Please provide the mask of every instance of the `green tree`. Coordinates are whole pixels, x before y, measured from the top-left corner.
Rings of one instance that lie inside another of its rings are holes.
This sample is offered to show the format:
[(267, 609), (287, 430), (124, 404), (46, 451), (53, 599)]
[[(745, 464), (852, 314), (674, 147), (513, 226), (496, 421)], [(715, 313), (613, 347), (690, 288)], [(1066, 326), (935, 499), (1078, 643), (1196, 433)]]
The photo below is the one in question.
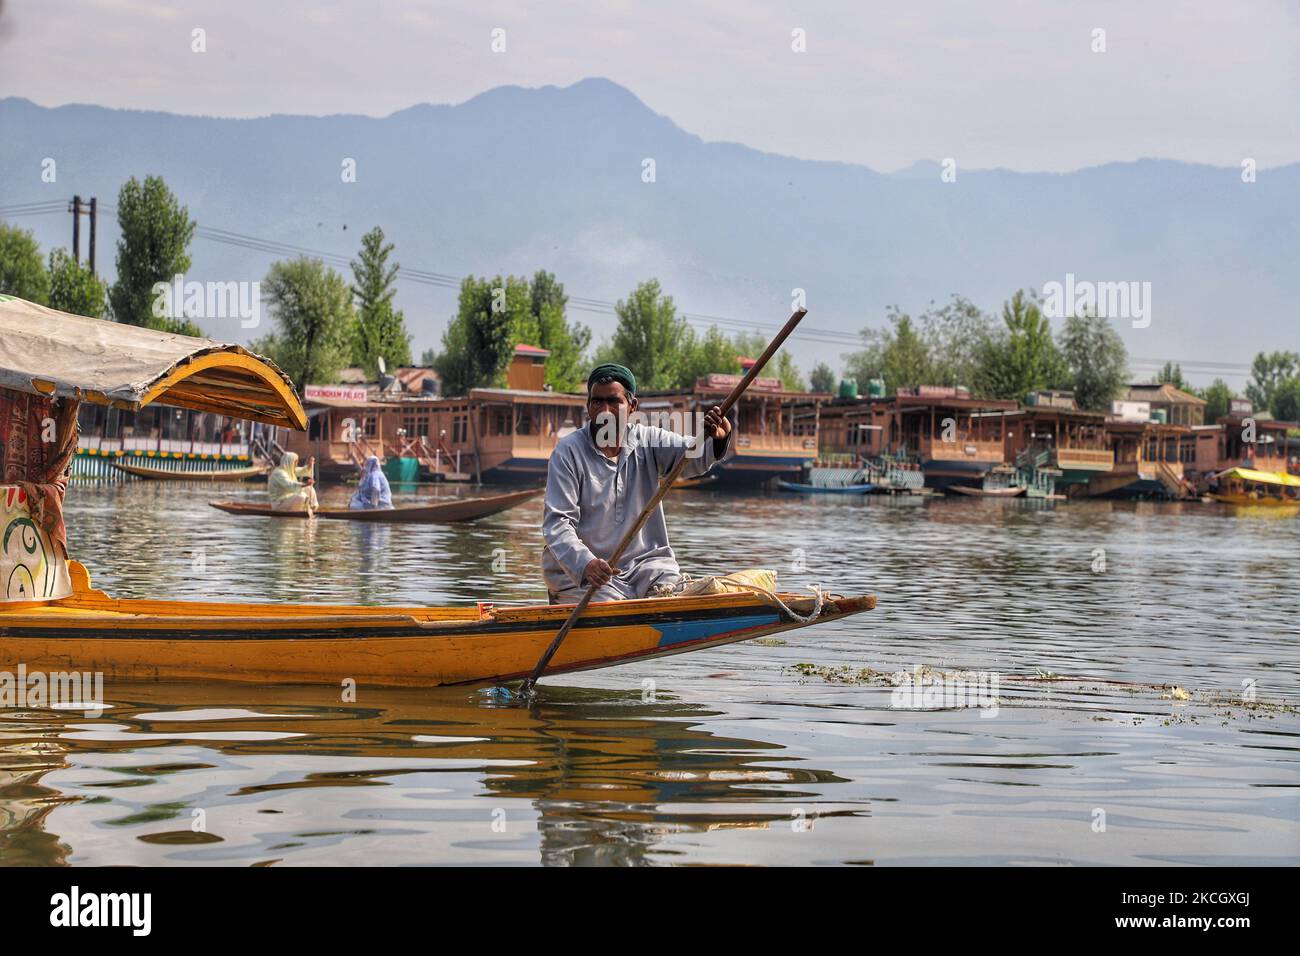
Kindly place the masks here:
[(171, 283), (175, 275), (185, 273), (191, 264), (188, 248), (196, 226), (161, 177), (149, 176), (141, 183), (133, 177), (118, 192), (117, 215), (120, 231), (116, 259), (117, 278), (108, 295), (112, 316), (117, 322), (188, 334), (201, 334), (195, 322), (179, 317), (154, 315), (155, 294), (152, 289), (156, 283)]
[(411, 364), (410, 336), (405, 329), (403, 311), (393, 309), (395, 282), (400, 266), (396, 261), (389, 265), (388, 260), (394, 248), (393, 243), (386, 243), (382, 229), (377, 226), (362, 237), (362, 244), (358, 259), (351, 263), (354, 281), (351, 291), (356, 300), (357, 312), (352, 332), (351, 361), (364, 370), (372, 381), (379, 376), (378, 360), (382, 357), (388, 369)]
[(954, 294), (950, 302), (938, 308), (932, 302), (927, 310), (918, 317), (917, 322), (929, 359), (928, 384), (974, 387), (979, 371), (979, 358), (987, 343), (995, 333), (994, 321), (966, 298)]
[(427, 348), (421, 353), (420, 362), (420, 367), (430, 368), (434, 366), (437, 359), (437, 351), (433, 348)]
[[(762, 376), (780, 378), (783, 388), (792, 391), (807, 391), (807, 383), (795, 363), (792, 355), (783, 349), (778, 351), (763, 372)], [(738, 333), (733, 340), (735, 353), (750, 358), (758, 358), (768, 345), (768, 338), (762, 334), (756, 333)]]
[(672, 387), (689, 388), (694, 386), (696, 380), (713, 373), (736, 374), (742, 370), (737, 356), (744, 350), (713, 325), (700, 335), (688, 328), (687, 333), (688, 344), (684, 348), (684, 360)]
[(1228, 385), (1221, 379), (1216, 378), (1211, 385), (1196, 394), (1207, 402), (1204, 411), (1204, 423), (1209, 424), (1214, 424), (1218, 418), (1228, 414), (1231, 400), (1234, 396)]
[(1040, 389), (1059, 386), (1065, 373), (1062, 357), (1053, 340), (1049, 320), (1043, 315), (1035, 298), (1019, 289), (1003, 307), (1002, 317), (1004, 328), (991, 335), (981, 346), (976, 374), (976, 391), (983, 397), (1023, 401), (1028, 393)]
[(1285, 381), (1300, 375), (1300, 353), (1286, 351), (1277, 351), (1270, 353), (1258, 353), (1252, 364), (1251, 380), (1247, 385), (1246, 394), (1253, 404), (1255, 411), (1271, 410), (1275, 391)]
[(1180, 365), (1172, 362), (1166, 362), (1159, 373), (1156, 380), (1157, 384), (1170, 384), (1181, 390), (1186, 390), (1188, 386), (1182, 374)]
[(448, 396), (464, 396), (472, 389), (501, 384), (517, 343), (528, 337), (537, 337), (538, 330), (531, 312), (531, 293), (526, 279), (514, 277), (477, 278), (471, 275), (462, 280), (457, 314), (449, 323), (443, 335), (443, 351), (433, 364), (442, 381), (443, 393)]
[(39, 245), (31, 232), (0, 223), (0, 294), (10, 295), (43, 305), (48, 304), (49, 296), (49, 277), (41, 256)]
[(1073, 390), (1078, 407), (1086, 410), (1109, 411), (1113, 400), (1121, 393), (1127, 376), (1127, 352), (1119, 335), (1108, 320), (1094, 316), (1077, 316), (1067, 319), (1061, 337), (1061, 347), (1065, 368), (1065, 384)]
[(815, 392), (834, 392), (838, 383), (834, 370), (824, 362), (820, 362), (814, 368), (810, 377), (810, 389)]
[(276, 331), (250, 345), (250, 349), (271, 358), (301, 390), (306, 385), (332, 382), (348, 361), (354, 312), (351, 290), (345, 278), (318, 259), (300, 258), (274, 263), (262, 282)]
[(64, 312), (96, 318), (103, 318), (106, 305), (106, 289), (104, 284), (89, 268), (78, 263), (62, 248), (50, 251), (48, 272), (50, 282), (49, 303), (50, 307)]
[(538, 270), (530, 285), (530, 311), (537, 333), (535, 341), (526, 342), (550, 350), (545, 366), (545, 382), (555, 390), (565, 392), (581, 391), (585, 387), (587, 354), (591, 339), (591, 330), (583, 324), (569, 322), (566, 313), (568, 299), (563, 286), (550, 271)]
[(930, 383), (931, 358), (928, 346), (916, 328), (911, 317), (893, 306), (887, 316), (890, 326), (884, 329), (865, 329), (861, 334), (866, 347), (861, 351), (845, 356), (847, 375), (863, 385), (871, 379), (883, 379), (888, 392), (896, 393), (899, 388), (908, 388)]
[(1300, 377), (1293, 377), (1283, 381), (1276, 386), (1269, 409), (1275, 419), (1287, 422), (1295, 422), (1300, 421)]
[(685, 320), (677, 316), (673, 300), (662, 293), (658, 280), (654, 279), (642, 283), (625, 299), (616, 303), (618, 324), (611, 342), (600, 351), (599, 360), (618, 362), (632, 369), (642, 390), (664, 389), (680, 387), (688, 371), (689, 359), (694, 342), (694, 337)]

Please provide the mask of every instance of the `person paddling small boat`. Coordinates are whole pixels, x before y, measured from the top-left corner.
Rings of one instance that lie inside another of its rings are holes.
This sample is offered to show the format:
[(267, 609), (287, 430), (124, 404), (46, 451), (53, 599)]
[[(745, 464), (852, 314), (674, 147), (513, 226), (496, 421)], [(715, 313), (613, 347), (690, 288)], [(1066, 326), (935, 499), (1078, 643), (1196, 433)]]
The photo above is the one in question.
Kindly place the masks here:
[(365, 461), (357, 490), (350, 499), (349, 508), (356, 510), (393, 509), (390, 484), (387, 478), (382, 471), (378, 456), (371, 455)]
[(593, 370), (587, 382), (589, 424), (560, 440), (549, 459), (542, 532), (545, 539), (543, 570), (551, 603), (576, 603), (590, 586), (597, 585), (594, 601), (614, 601), (670, 592), (683, 578), (669, 541), (662, 506), (657, 507), (615, 568), (608, 563), (626, 530), (634, 524), (658, 491), (659, 483), (685, 455), (689, 460), (680, 475), (685, 478), (702, 477), (717, 463), (734, 455), (731, 423), (716, 405), (705, 413), (696, 439), (628, 419), (638, 406), (634, 373), (622, 365), (604, 364)]
[(297, 453), (285, 452), (278, 467), (272, 471), (268, 478), (268, 494), (275, 510), (286, 511), (306, 511), (310, 516), (318, 507), (318, 500), (311, 474), (314, 469), (315, 458), (309, 458), (305, 466), (299, 467)]

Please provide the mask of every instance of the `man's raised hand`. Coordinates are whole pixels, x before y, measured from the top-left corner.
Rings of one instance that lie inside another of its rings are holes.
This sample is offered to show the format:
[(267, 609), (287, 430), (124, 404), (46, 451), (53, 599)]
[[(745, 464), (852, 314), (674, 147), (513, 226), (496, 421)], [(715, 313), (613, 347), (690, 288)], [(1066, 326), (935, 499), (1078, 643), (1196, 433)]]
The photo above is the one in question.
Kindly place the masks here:
[(723, 440), (730, 434), (732, 427), (730, 420), (722, 415), (720, 406), (715, 405), (706, 412), (704, 420), (705, 432), (708, 436), (716, 440)]

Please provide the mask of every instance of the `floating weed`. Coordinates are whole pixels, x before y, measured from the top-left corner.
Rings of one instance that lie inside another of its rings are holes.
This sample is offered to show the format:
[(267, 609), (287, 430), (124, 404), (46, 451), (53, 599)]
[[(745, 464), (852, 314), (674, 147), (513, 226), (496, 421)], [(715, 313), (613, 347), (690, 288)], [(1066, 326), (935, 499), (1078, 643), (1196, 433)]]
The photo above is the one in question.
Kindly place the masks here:
[(888, 680), (889, 675), (868, 667), (857, 668), (847, 665), (835, 667), (803, 663), (793, 664), (790, 669), (802, 677), (807, 678), (817, 677), (829, 683), (850, 684), (863, 684)]

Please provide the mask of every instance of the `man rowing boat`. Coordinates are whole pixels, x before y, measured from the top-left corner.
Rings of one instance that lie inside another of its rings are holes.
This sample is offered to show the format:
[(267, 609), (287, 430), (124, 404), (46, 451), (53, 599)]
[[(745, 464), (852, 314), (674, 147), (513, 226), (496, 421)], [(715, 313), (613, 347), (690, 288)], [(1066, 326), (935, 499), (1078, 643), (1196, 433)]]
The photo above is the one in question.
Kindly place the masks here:
[(682, 577), (668, 539), (662, 506), (658, 506), (625, 551), (616, 569), (606, 561), (657, 491), (661, 478), (668, 474), (684, 454), (689, 458), (681, 477), (699, 477), (733, 453), (730, 422), (716, 405), (704, 415), (701, 429), (695, 438), (630, 419), (637, 407), (635, 375), (627, 368), (614, 363), (595, 368), (587, 380), (589, 425), (561, 438), (549, 459), (543, 526), (545, 545), (543, 568), (551, 603), (577, 603), (590, 585), (598, 585), (593, 602), (638, 598), (671, 590)]

